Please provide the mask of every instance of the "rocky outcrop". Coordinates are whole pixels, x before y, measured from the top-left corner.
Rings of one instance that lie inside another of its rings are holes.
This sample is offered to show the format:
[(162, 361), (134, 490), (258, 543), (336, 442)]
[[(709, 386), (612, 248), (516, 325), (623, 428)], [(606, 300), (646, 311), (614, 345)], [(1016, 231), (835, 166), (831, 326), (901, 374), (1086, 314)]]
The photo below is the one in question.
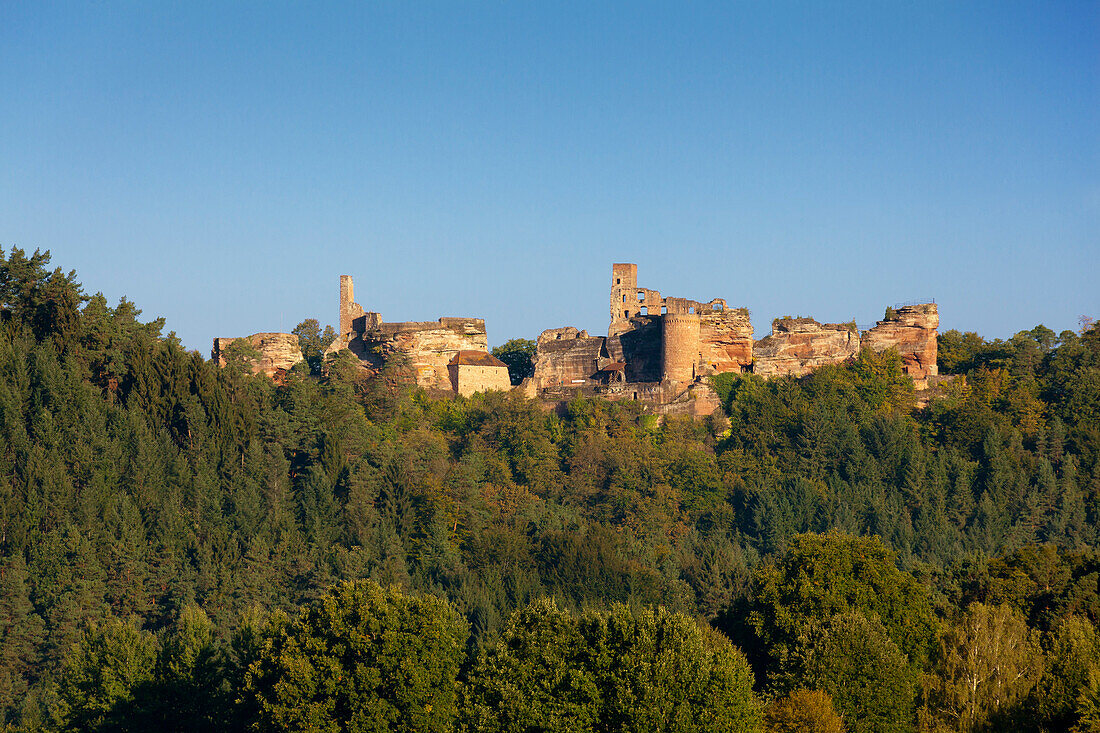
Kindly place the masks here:
[(447, 364), (461, 351), (487, 351), (488, 343), (483, 319), (467, 318), (442, 318), (434, 322), (382, 323), (359, 334), (348, 342), (348, 348), (370, 366), (377, 367), (386, 362), (394, 362), (409, 369), (414, 376), (416, 385), (425, 389), (453, 390)]
[(772, 334), (755, 343), (753, 372), (766, 378), (787, 375), (801, 376), (822, 365), (839, 363), (855, 356), (860, 349), (860, 337), (854, 326), (847, 324), (822, 324), (811, 318), (784, 318), (773, 321)]
[(877, 351), (896, 349), (902, 357), (904, 371), (912, 378), (917, 389), (925, 389), (928, 385), (928, 378), (938, 375), (937, 333), (939, 322), (937, 304), (910, 305), (888, 310), (886, 319), (879, 322), (863, 334), (862, 345)]
[(746, 309), (733, 309), (725, 311), (706, 313), (699, 316), (700, 324), (700, 348), (702, 363), (702, 372), (717, 374), (732, 372), (738, 373), (753, 364), (753, 351), (754, 347), (753, 332), (749, 314)]
[(301, 349), (296, 335), (285, 333), (258, 333), (244, 338), (214, 338), (211, 357), (220, 366), (225, 366), (233, 350), (233, 344), (240, 341), (239, 347), (242, 355), (250, 362), (253, 373), (257, 374), (262, 373), (272, 378), (281, 370), (288, 370), (303, 360)]

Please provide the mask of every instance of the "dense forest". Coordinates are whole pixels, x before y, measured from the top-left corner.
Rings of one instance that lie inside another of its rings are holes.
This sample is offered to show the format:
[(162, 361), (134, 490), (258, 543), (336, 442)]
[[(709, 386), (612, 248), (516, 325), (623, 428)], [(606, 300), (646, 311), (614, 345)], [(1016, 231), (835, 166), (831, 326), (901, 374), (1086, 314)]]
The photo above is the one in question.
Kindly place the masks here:
[(556, 413), (512, 393), (438, 399), (413, 389), (399, 363), (371, 377), (350, 356), (321, 360), (311, 322), (298, 330), (308, 357), (279, 384), (251, 374), (243, 354), (224, 368), (183, 347), (161, 320), (142, 322), (134, 303), (86, 295), (75, 273), (49, 269), (49, 253), (12, 250), (0, 261), (0, 729), (106, 731), (232, 730), (393, 731), (1100, 731), (1100, 326), (1084, 321), (1079, 332), (1034, 328), (1003, 341), (950, 331), (939, 336), (940, 372), (955, 375), (920, 409), (896, 353), (871, 353), (798, 379), (724, 375), (714, 380), (725, 410), (701, 422), (656, 418), (637, 405), (578, 399)]

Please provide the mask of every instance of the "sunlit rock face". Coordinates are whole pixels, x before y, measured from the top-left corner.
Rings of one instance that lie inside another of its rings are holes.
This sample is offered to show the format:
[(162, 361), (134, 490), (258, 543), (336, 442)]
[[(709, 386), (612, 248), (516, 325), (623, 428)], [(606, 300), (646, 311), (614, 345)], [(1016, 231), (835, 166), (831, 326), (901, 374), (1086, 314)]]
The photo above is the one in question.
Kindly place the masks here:
[(755, 343), (754, 356), (754, 374), (766, 377), (772, 377), (788, 375), (801, 376), (820, 366), (839, 363), (855, 356), (860, 349), (860, 337), (855, 328), (847, 324), (822, 324), (811, 318), (784, 318), (773, 321), (772, 334)]

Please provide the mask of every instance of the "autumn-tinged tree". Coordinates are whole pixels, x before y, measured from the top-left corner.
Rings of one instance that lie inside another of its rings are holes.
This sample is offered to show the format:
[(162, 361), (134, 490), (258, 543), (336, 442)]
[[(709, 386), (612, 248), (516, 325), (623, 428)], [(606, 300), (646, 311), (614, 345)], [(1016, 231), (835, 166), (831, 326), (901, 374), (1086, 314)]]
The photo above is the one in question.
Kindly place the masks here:
[(844, 723), (835, 710), (832, 699), (827, 693), (821, 690), (798, 688), (787, 695), (772, 702), (764, 711), (765, 730), (769, 733), (845, 733)]

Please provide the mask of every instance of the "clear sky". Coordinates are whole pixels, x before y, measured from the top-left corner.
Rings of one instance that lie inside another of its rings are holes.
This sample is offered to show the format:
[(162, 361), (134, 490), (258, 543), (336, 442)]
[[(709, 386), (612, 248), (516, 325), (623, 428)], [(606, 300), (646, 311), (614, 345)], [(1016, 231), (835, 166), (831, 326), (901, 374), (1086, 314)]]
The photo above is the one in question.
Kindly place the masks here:
[(491, 345), (566, 324), (606, 333), (611, 262), (637, 261), (642, 286), (702, 301), (717, 297), (751, 308), (758, 339), (781, 314), (872, 323), (889, 303), (935, 298), (944, 328), (972, 329), (992, 339), (1043, 323), (1057, 331), (1077, 327), (1080, 314), (1100, 317), (1100, 2), (635, 3), (559, 2), (19, 2), (0, 0), (0, 245), (52, 250), (55, 265), (76, 270), (87, 291), (134, 300), (147, 317), (164, 316), (186, 345), (208, 354), (212, 337), (289, 330), (307, 316), (336, 324), (339, 274), (354, 275), (358, 302), (389, 320), (431, 320), (443, 315), (485, 317)]

